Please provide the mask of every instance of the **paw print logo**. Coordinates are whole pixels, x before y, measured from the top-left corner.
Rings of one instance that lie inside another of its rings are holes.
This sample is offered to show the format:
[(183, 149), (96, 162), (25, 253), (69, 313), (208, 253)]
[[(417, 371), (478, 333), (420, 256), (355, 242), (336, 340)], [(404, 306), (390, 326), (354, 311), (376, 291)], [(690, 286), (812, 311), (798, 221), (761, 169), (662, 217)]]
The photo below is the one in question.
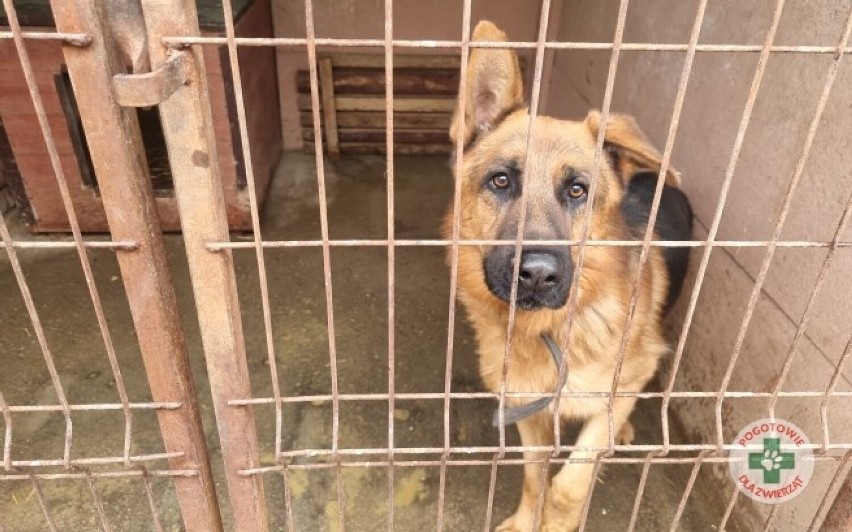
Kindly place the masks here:
[(763, 453), (763, 459), (761, 460), (761, 464), (765, 471), (769, 471), (776, 470), (780, 469), (782, 464), (783, 458), (777, 450), (765, 449)]
[(780, 438), (765, 438), (763, 441), (764, 448), (762, 452), (751, 453), (748, 455), (749, 469), (763, 469), (763, 481), (767, 484), (779, 484), (781, 471), (795, 468), (795, 457), (794, 453), (788, 452), (780, 452)]

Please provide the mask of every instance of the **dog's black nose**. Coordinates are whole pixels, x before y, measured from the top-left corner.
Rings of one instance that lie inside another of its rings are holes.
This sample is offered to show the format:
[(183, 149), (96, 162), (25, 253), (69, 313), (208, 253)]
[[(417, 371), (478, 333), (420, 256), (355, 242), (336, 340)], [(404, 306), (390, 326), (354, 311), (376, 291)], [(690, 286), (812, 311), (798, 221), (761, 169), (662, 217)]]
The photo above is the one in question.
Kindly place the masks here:
[(519, 270), (519, 287), (531, 294), (544, 295), (561, 284), (563, 274), (559, 259), (553, 254), (545, 252), (536, 251), (523, 253)]

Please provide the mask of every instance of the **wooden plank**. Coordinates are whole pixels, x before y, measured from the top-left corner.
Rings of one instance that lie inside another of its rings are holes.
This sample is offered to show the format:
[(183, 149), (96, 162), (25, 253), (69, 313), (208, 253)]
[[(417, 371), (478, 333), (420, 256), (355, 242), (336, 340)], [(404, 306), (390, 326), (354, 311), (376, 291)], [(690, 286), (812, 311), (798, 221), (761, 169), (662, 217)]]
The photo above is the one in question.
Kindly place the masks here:
[[(394, 69), (394, 95), (449, 96), (455, 96), (458, 90), (459, 82), (459, 71), (455, 69), (421, 68), (407, 68), (403, 69)], [(333, 73), (334, 92), (338, 95), (355, 94), (371, 94), (384, 95), (386, 86), (385, 79), (385, 72), (383, 68), (339, 68), (335, 66)], [(302, 94), (310, 94), (309, 70), (299, 70), (296, 75), (297, 91)]]
[[(448, 130), (400, 130), (394, 132), (394, 141), (403, 144), (429, 144), (450, 143)], [(339, 141), (342, 143), (356, 143), (385, 142), (386, 138), (386, 131), (383, 129), (339, 129)], [(313, 142), (314, 138), (314, 130), (311, 128), (303, 128), (303, 137), (305, 141)]]
[[(452, 152), (452, 145), (448, 143), (446, 144), (395, 144), (393, 152), (397, 155), (446, 155)], [(386, 154), (386, 143), (341, 143), (341, 153), (345, 155), (366, 154)], [(313, 144), (305, 144), (304, 149), (305, 153), (314, 153), (314, 148)]]
[[(394, 129), (449, 129), (452, 115), (445, 113), (409, 113), (395, 112), (394, 117)], [(386, 125), (385, 112), (337, 112), (338, 128), (375, 129), (383, 129)], [(313, 118), (311, 112), (300, 112), (300, 124), (305, 127), (313, 127)]]
[(332, 66), (332, 61), (328, 58), (321, 58), (319, 61), (319, 71), (320, 93), (323, 109), (323, 115), (325, 123), (325, 129), (324, 127), (328, 153), (333, 157), (339, 155), (340, 151), (337, 128), (335, 92), (333, 79)]
[[(395, 98), (393, 104), (394, 112), (453, 113), (457, 104), (455, 98)], [(339, 96), (335, 98), (336, 112), (357, 111), (366, 111), (370, 112), (385, 111), (385, 101), (384, 97), (362, 96)], [(300, 111), (311, 111), (310, 95), (299, 95), (297, 101)]]
[[(459, 55), (394, 55), (394, 68), (443, 68), (458, 69), (461, 63)], [(335, 67), (376, 68), (384, 68), (384, 55), (380, 54), (336, 53), (320, 55), (321, 58), (326, 57), (330, 58)]]
[[(451, 153), (452, 149), (452, 145), (448, 143), (446, 144), (420, 144), (410, 145), (402, 144), (394, 146), (394, 153), (400, 155), (443, 155)], [(386, 143), (341, 143), (341, 152), (349, 154), (386, 154)]]

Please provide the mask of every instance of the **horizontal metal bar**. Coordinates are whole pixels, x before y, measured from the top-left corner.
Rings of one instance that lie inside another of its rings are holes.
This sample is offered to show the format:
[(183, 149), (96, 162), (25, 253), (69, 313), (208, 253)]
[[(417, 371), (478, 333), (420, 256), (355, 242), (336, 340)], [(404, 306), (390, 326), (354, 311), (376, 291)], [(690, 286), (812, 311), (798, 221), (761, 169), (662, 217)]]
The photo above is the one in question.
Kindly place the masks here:
[[(309, 39), (301, 38), (243, 38), (235, 38), (237, 46), (263, 46), (302, 47), (307, 45)], [(394, 39), (391, 44), (397, 48), (410, 48), (461, 49), (463, 41), (451, 40), (416, 40)], [(348, 47), (384, 47), (388, 43), (383, 39), (359, 39), (317, 38), (312, 40), (317, 46)], [(696, 52), (731, 53), (756, 53), (764, 50), (761, 45), (716, 44), (696, 45)], [(613, 43), (591, 42), (551, 42), (544, 42), (544, 48), (552, 50), (613, 50)], [(689, 44), (635, 43), (621, 43), (620, 51), (658, 51), (687, 52)], [(177, 47), (196, 44), (209, 45), (222, 45), (228, 43), (225, 37), (164, 37), (163, 42), (166, 46)], [(837, 54), (837, 46), (823, 46), (802, 45), (798, 46), (771, 46), (770, 52), (776, 53)], [(527, 49), (536, 49), (538, 42), (512, 41), (502, 42), (480, 41), (469, 41), (470, 48)], [(846, 48), (847, 53), (852, 48)]]
[[(92, 411), (115, 410), (121, 410), (125, 407), (119, 403), (94, 403), (92, 404), (69, 404), (68, 409), (72, 411)], [(63, 405), (10, 405), (7, 409), (11, 412), (60, 412), (64, 411)], [(153, 402), (149, 403), (129, 403), (130, 409), (143, 410), (173, 410), (178, 409), (182, 406), (182, 402)]]
[[(653, 240), (648, 243), (656, 247), (703, 247), (708, 246), (716, 248), (732, 247), (736, 248), (763, 247), (770, 245), (769, 241), (716, 240), (712, 241), (665, 241)], [(377, 239), (341, 239), (343, 240), (328, 240), (328, 245), (342, 247), (387, 247), (392, 243), (387, 240)], [(294, 240), (292, 241), (263, 241), (261, 245), (265, 248), (322, 247), (323, 240)], [(445, 247), (454, 245), (453, 240), (437, 239), (423, 239), (415, 240), (395, 239), (392, 244), (398, 246), (409, 247), (427, 246)], [(777, 247), (794, 248), (827, 248), (835, 244), (831, 241), (780, 241), (775, 243)], [(206, 244), (207, 250), (216, 251), (226, 249), (255, 249), (254, 240), (245, 242), (211, 242)], [(643, 246), (643, 241), (627, 240), (587, 240), (586, 246), (639, 247)], [(457, 245), (476, 246), (491, 246), (495, 245), (514, 246), (515, 240), (459, 240)], [(524, 242), (528, 245), (550, 246), (555, 245), (577, 246), (582, 244), (582, 240), (536, 240)], [(837, 247), (852, 247), (852, 241), (837, 241)]]
[[(25, 39), (34, 40), (57, 40), (73, 46), (86, 46), (91, 43), (92, 38), (89, 34), (83, 33), (70, 33), (48, 32), (21, 32), (21, 36)], [(0, 31), (0, 40), (13, 38), (13, 33), (9, 31)]]
[[(628, 465), (637, 464), (643, 464), (648, 461), (647, 457), (603, 456), (599, 458), (593, 457), (565, 457), (553, 458), (547, 453), (544, 459), (528, 458), (451, 459), (445, 460), (394, 460), (393, 467), (439, 467), (443, 464), (450, 466), (491, 466), (495, 464), (505, 466), (531, 464), (543, 464), (546, 459), (552, 464), (579, 463), (594, 463), (597, 459), (604, 463)], [(357, 461), (349, 462), (343, 461), (338, 464), (326, 462), (278, 465), (242, 470), (238, 474), (245, 476), (273, 473), (279, 473), (290, 470), (306, 470), (327, 469), (339, 466), (345, 468), (368, 468), (373, 467), (388, 468), (388, 461)], [(698, 455), (691, 457), (651, 457), (651, 463), (658, 465), (668, 465), (695, 464), (699, 459), (703, 463), (727, 463), (741, 460), (735, 457), (721, 456)], [(813, 455), (814, 462), (837, 462), (843, 460), (843, 456), (825, 455)], [(552, 451), (552, 446), (546, 449)]]
[(140, 477), (144, 476), (155, 477), (193, 477), (197, 476), (197, 471), (193, 470), (149, 470), (144, 472), (141, 470), (127, 470), (125, 471), (100, 472), (60, 473), (50, 473), (36, 474), (32, 473), (10, 474), (0, 474), (0, 481), (12, 481), (27, 480), (34, 477), (40, 480), (53, 480), (76, 479), (84, 480), (88, 477), (97, 478), (107, 478)]
[[(75, 249), (77, 245), (74, 241), (51, 241), (47, 242), (35, 241), (11, 241), (12, 248), (27, 249)], [(138, 243), (131, 241), (83, 241), (82, 244), (85, 248), (98, 249), (110, 249), (126, 251), (131, 251), (138, 248)], [(0, 248), (5, 248), (6, 244), (0, 241)]]
[[(545, 452), (553, 453), (555, 448), (558, 453), (579, 451), (586, 452), (608, 452), (614, 449), (617, 452), (635, 452), (644, 454), (663, 451), (666, 447), (661, 444), (633, 444), (631, 445), (615, 445), (613, 449), (610, 445), (590, 446), (563, 445), (531, 446), (466, 446), (449, 448), (449, 454), (492, 454), (500, 452), (529, 453)], [(334, 450), (333, 449), (299, 449), (281, 452), (278, 459), (307, 458), (328, 458), (335, 452), (342, 456), (378, 456), (387, 455), (388, 448), (346, 448)], [(720, 446), (715, 443), (705, 443), (701, 444), (673, 444), (668, 446), (669, 451), (686, 452), (712, 451), (717, 452), (741, 449), (740, 445), (726, 444)], [(446, 447), (394, 447), (394, 453), (402, 455), (407, 454), (446, 454)], [(785, 445), (780, 448), (823, 450), (824, 446), (820, 444)], [(846, 443), (829, 444), (827, 450), (852, 450), (852, 442)]]
[[(124, 456), (118, 456), (114, 457), (98, 457), (74, 459), (70, 460), (70, 467), (76, 466), (80, 467), (96, 465), (106, 465), (126, 462)], [(46, 467), (65, 466), (66, 462), (62, 459), (53, 459), (49, 460), (12, 460), (12, 467)], [(128, 456), (130, 462), (139, 463), (162, 460), (168, 460), (182, 457), (184, 453), (180, 452), (173, 452), (169, 453), (160, 453), (144, 455)]]
[[(614, 395), (618, 397), (632, 397), (645, 399), (666, 397), (675, 398), (716, 398), (720, 395), (715, 391), (653, 392), (640, 392), (618, 391)], [(505, 397), (516, 398), (552, 398), (558, 396), (564, 398), (609, 398), (611, 391), (589, 392), (571, 392), (567, 391), (557, 394), (550, 392), (507, 392)], [(336, 395), (342, 401), (384, 401), (389, 399), (389, 393), (350, 393)], [(318, 394), (320, 395), (281, 396), (281, 403), (326, 402), (330, 402), (334, 397), (330, 394)], [(425, 392), (421, 393), (394, 393), (396, 400), (431, 400), (444, 399), (447, 395), (442, 392)], [(449, 394), (450, 399), (498, 399), (500, 394), (488, 392), (454, 392)], [(232, 400), (228, 402), (229, 406), (239, 407), (253, 405), (275, 404), (275, 397), (257, 398)], [(728, 391), (723, 396), (727, 398), (768, 398), (773, 396), (773, 392)], [(777, 396), (782, 397), (823, 398), (826, 394), (821, 391), (782, 391)], [(852, 397), (852, 391), (833, 392), (832, 397)]]

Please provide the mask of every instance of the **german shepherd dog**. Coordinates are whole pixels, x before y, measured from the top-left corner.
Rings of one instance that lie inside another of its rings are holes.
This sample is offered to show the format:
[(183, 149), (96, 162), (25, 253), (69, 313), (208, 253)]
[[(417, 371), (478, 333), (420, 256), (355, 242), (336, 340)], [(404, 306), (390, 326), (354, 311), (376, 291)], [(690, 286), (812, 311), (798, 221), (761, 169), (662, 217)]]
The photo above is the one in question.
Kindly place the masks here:
[[(593, 174), (593, 161), (601, 117), (595, 110), (579, 122), (536, 116), (532, 142), (527, 151), (529, 114), (524, 102), (518, 58), (513, 50), (485, 48), (471, 51), (467, 72), (464, 121), (456, 114), (449, 133), (454, 143), (461, 137), (464, 147), (461, 157), (459, 239), (515, 240), (521, 215), (525, 216), (524, 243), (520, 258), (515, 317), (506, 387), (509, 392), (554, 392), (559, 374), (542, 335), (548, 335), (567, 359), (568, 375), (564, 390), (572, 392), (610, 392), (641, 250), (637, 247), (588, 246), (577, 286), (577, 304), (569, 336), (568, 301), (578, 250), (576, 246), (535, 245), (534, 240), (579, 240), (587, 223), (593, 240), (638, 240), (644, 235), (662, 158), (630, 116), (611, 114), (606, 126), (604, 149), (597, 173)], [(490, 392), (500, 391), (509, 311), (515, 249), (510, 245), (459, 246), (458, 257), (458, 294), (477, 336), (480, 375)], [(681, 290), (688, 259), (688, 248), (652, 248), (641, 277), (637, 303), (617, 389), (624, 392), (640, 392), (655, 373), (659, 359), (670, 351), (661, 328), (662, 318)], [(593, 480), (593, 462), (568, 462), (547, 484), (540, 530), (565, 532), (578, 528), (586, 495)], [(588, 398), (565, 397), (558, 403), (561, 420), (584, 421), (576, 446), (603, 449), (609, 444), (607, 396)], [(689, 240), (693, 216), (687, 199), (679, 189), (680, 177), (673, 169), (666, 173), (654, 239)], [(524, 452), (526, 459), (539, 461), (525, 465), (523, 490), (518, 510), (495, 530), (529, 532), (534, 525), (545, 452)], [(523, 446), (538, 447), (553, 445), (553, 401), (549, 406), (517, 423)], [(614, 401), (613, 417), (617, 443), (630, 444), (634, 429), (627, 420), (637, 399), (620, 395)], [(506, 41), (506, 35), (491, 22), (481, 21), (474, 31), (473, 40)], [(445, 219), (444, 234), (451, 237), (455, 215), (452, 204)], [(570, 458), (594, 459), (597, 450), (576, 450)], [(507, 397), (507, 408), (529, 404), (530, 399)], [(592, 178), (597, 180), (594, 203), (587, 205)], [(521, 212), (521, 193), (526, 194), (526, 213)]]

